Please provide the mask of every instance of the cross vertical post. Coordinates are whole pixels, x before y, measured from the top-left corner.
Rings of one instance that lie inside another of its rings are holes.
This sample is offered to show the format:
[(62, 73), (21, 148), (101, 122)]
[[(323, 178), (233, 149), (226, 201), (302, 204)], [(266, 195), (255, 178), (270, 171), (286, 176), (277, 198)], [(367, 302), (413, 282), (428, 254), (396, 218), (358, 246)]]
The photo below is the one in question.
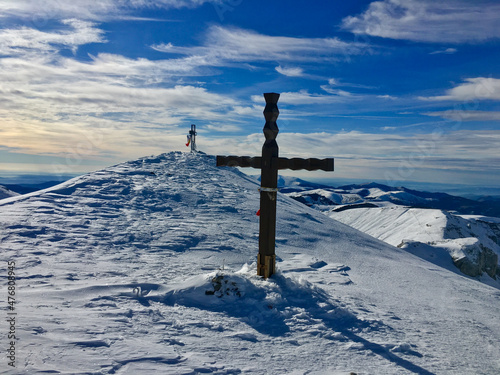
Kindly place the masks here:
[(196, 152), (196, 137), (197, 133), (196, 130), (196, 126), (195, 124), (191, 124), (191, 129), (189, 132), (189, 138), (191, 145), (191, 152)]
[(275, 271), (275, 244), (276, 222), (276, 208), (278, 169), (277, 161), (279, 154), (279, 148), (276, 140), (279, 130), (276, 121), (279, 115), (277, 103), (280, 95), (276, 93), (265, 93), (264, 96), (266, 103), (263, 113), (266, 121), (263, 131), (266, 140), (262, 148), (260, 200), (259, 251), (257, 262), (257, 274), (266, 278), (270, 277)]
[(264, 93), (266, 105), (263, 113), (266, 121), (263, 131), (266, 140), (262, 148), (262, 157), (236, 156), (216, 156), (216, 166), (243, 167), (249, 167), (261, 169), (260, 206), (259, 241), (259, 250), (257, 262), (257, 274), (265, 278), (271, 277), (276, 271), (275, 241), (276, 229), (276, 211), (278, 170), (282, 169), (301, 170), (307, 170), (312, 171), (317, 170), (334, 171), (334, 158), (321, 159), (311, 158), (307, 159), (295, 158), (279, 158), (279, 150), (276, 140), (279, 131), (276, 121), (279, 115), (277, 103), (281, 94), (273, 93)]

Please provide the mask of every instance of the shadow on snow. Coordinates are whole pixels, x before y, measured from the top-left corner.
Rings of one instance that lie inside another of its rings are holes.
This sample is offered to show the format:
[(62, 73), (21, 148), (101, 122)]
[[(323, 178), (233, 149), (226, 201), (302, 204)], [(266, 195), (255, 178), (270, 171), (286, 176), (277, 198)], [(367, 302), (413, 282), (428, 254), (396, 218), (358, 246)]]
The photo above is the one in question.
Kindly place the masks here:
[[(392, 353), (388, 347), (370, 341), (360, 336), (359, 332), (369, 330), (373, 331), (391, 329), (390, 327), (380, 322), (366, 321), (358, 318), (344, 307), (340, 301), (334, 299), (323, 290), (303, 280), (287, 277), (278, 272), (271, 279), (265, 280), (252, 274), (245, 267), (241, 271), (233, 273), (220, 271), (205, 275), (198, 276), (171, 287), (159, 295), (140, 297), (141, 303), (147, 304), (151, 301), (172, 305), (181, 305), (224, 314), (238, 319), (262, 334), (275, 337), (284, 336), (295, 330), (308, 332), (312, 335), (339, 341), (351, 341), (361, 345), (361, 349), (370, 351), (413, 373), (432, 375), (432, 373), (417, 365)], [(419, 352), (406, 348), (400, 352), (418, 357), (423, 357)]]

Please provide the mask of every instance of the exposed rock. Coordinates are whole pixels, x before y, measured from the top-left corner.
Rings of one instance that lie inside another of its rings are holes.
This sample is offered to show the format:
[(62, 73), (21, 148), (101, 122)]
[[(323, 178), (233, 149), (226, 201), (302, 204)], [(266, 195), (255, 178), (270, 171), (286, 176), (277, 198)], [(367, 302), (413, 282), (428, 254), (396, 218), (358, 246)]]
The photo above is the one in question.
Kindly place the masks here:
[(486, 273), (491, 277), (495, 279), (499, 273), (498, 264), (498, 256), (490, 249), (480, 244), (479, 245), (480, 250), (476, 255), (474, 253), (476, 249), (464, 249), (465, 256), (457, 259), (453, 258), (454, 263), (460, 270), (464, 274), (474, 277), (480, 276), (484, 273)]
[(490, 249), (486, 247), (482, 246), (481, 246), (483, 250), (481, 253), (481, 258), (480, 263), (482, 263), (482, 270), (487, 273), (490, 277), (495, 278), (498, 270), (498, 255)]
[(206, 290), (205, 293), (207, 295), (214, 295), (220, 298), (226, 295), (228, 296), (233, 295), (238, 296), (236, 297), (241, 297), (242, 295), (238, 287), (236, 282), (231, 281), (229, 277), (222, 274), (218, 274), (212, 278), (211, 283), (214, 290)]
[(454, 258), (454, 263), (461, 272), (469, 276), (474, 277), (480, 276), (482, 273), (480, 268), (478, 264), (473, 263), (471, 260), (466, 257), (463, 257), (463, 258), (455, 260)]

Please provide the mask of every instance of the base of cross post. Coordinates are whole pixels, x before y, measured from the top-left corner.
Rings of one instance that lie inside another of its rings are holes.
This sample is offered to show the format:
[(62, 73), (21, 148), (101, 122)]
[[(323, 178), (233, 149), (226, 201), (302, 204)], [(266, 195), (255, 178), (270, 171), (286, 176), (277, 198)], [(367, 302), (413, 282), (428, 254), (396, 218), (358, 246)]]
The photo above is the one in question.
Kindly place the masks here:
[(275, 255), (267, 256), (260, 254), (258, 254), (257, 261), (257, 275), (260, 276), (264, 277), (264, 279), (266, 279), (272, 276), (275, 272), (276, 267), (275, 265), (276, 261), (276, 257)]

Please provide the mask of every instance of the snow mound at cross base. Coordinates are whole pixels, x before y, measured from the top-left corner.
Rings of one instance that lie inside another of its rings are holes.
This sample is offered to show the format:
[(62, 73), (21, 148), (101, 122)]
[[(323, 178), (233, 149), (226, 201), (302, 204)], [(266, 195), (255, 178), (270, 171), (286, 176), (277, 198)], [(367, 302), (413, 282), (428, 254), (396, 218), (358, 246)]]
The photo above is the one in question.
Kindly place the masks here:
[[(369, 326), (370, 322), (361, 320), (322, 289), (301, 278), (283, 276), (279, 271), (272, 279), (265, 280), (254, 274), (255, 264), (250, 267), (246, 265), (238, 272), (219, 271), (197, 276), (159, 291), (160, 294), (144, 298), (171, 305), (179, 305), (223, 313), (236, 318), (261, 333), (273, 336), (278, 336), (297, 329), (297, 323), (302, 321), (301, 329), (306, 331), (312, 329), (323, 336), (330, 335), (336, 335), (341, 336), (340, 332), (344, 330)], [(304, 325), (313, 321), (317, 322), (308, 329), (304, 329)]]

